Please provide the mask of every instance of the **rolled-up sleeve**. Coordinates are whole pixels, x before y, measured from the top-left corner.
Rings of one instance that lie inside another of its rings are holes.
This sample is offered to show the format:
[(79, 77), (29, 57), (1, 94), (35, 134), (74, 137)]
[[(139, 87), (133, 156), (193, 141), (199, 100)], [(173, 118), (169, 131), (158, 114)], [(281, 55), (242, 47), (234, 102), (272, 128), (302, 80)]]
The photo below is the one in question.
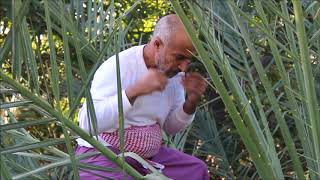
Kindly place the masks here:
[(165, 131), (169, 134), (175, 134), (184, 129), (189, 125), (191, 124), (193, 120), (195, 115), (193, 114), (187, 114), (183, 109), (183, 105), (185, 101), (185, 92), (183, 87), (181, 84), (181, 74), (179, 78), (175, 83), (173, 90), (174, 88), (174, 93), (172, 94), (173, 104), (171, 111), (169, 113), (168, 117), (165, 121), (163, 127)]
[(171, 113), (169, 117), (165, 122), (164, 125), (164, 129), (168, 134), (172, 134), (173, 135), (184, 129), (189, 125), (191, 124), (194, 118), (194, 114), (190, 115), (184, 112), (183, 107), (184, 106), (181, 106)]

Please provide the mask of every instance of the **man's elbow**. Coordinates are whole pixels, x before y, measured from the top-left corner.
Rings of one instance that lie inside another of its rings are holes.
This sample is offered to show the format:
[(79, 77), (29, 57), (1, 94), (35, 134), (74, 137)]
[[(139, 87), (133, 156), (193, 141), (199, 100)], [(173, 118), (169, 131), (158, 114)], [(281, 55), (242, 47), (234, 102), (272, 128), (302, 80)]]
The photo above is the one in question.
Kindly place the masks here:
[(179, 133), (181, 129), (173, 126), (171, 126), (165, 123), (164, 126), (164, 130), (167, 134), (172, 135), (174, 135), (178, 133), (178, 131)]

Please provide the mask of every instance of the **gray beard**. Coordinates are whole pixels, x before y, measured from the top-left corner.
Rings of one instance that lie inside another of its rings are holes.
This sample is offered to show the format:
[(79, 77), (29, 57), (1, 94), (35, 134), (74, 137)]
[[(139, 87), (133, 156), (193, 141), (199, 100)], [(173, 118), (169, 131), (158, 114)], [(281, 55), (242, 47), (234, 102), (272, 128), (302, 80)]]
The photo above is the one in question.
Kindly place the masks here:
[(165, 74), (168, 78), (172, 78), (173, 77), (180, 72), (179, 70), (172, 72), (174, 71), (170, 71), (166, 69), (161, 67), (159, 62), (158, 60), (157, 69), (159, 70), (165, 73)]

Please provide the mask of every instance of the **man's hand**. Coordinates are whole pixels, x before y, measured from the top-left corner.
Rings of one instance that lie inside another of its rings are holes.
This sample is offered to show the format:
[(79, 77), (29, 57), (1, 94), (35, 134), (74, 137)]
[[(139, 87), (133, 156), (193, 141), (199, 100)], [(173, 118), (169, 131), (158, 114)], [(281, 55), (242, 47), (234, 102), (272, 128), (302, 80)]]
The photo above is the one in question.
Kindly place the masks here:
[(164, 72), (162, 72), (156, 69), (150, 68), (147, 73), (142, 76), (135, 84), (131, 86), (126, 89), (126, 94), (131, 104), (133, 104), (133, 103), (136, 98), (137, 97), (146, 94), (148, 94), (154, 91), (159, 91), (163, 90), (166, 86), (168, 78), (167, 77)]
[(201, 95), (203, 95), (206, 89), (207, 85), (207, 84), (203, 77), (198, 73), (190, 73), (192, 74), (187, 74), (186, 77), (183, 78), (182, 83), (185, 89), (187, 94), (187, 98), (185, 102), (183, 107), (184, 111), (188, 114), (192, 114), (195, 112), (196, 108), (197, 105), (201, 97)]

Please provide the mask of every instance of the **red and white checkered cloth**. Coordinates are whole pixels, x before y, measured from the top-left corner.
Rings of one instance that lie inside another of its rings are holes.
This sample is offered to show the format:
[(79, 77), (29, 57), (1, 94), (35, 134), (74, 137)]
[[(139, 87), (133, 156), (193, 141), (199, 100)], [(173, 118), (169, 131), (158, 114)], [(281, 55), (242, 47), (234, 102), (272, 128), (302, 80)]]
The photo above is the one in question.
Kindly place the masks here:
[[(133, 152), (144, 158), (148, 158), (154, 156), (159, 150), (161, 146), (162, 142), (162, 138), (160, 125), (158, 124), (153, 124), (155, 125), (147, 126), (135, 126), (125, 129), (125, 151), (128, 152)], [(117, 148), (119, 148), (120, 145), (118, 131), (114, 131), (116, 132), (109, 133), (105, 132), (100, 135), (101, 138), (111, 145)]]

